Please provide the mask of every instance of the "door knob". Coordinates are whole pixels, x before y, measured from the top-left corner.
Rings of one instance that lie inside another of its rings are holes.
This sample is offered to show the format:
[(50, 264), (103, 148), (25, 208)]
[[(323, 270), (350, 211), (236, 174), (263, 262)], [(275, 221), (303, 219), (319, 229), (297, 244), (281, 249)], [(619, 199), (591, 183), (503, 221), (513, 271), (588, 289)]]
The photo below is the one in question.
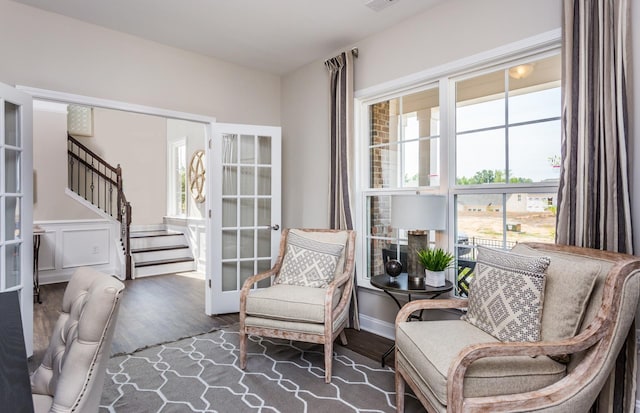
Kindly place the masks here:
[(273, 225), (271, 226), (272, 230), (277, 231), (281, 228), (280, 227), (278, 224)]

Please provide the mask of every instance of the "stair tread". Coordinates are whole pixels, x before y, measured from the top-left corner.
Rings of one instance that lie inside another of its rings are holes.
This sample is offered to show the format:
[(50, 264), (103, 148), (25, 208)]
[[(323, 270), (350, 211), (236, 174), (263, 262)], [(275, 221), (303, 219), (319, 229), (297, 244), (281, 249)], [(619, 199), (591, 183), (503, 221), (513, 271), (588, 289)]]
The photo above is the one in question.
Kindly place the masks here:
[(139, 238), (154, 237), (173, 236), (180, 235), (184, 235), (182, 232), (165, 230), (155, 230), (153, 231), (136, 231), (130, 233), (130, 238)]
[(189, 262), (193, 262), (195, 258), (191, 257), (185, 257), (181, 258), (178, 258), (159, 260), (140, 262), (136, 262), (135, 265), (136, 268), (140, 267), (144, 267), (156, 265), (171, 264), (176, 263)]
[(181, 249), (188, 249), (190, 245), (181, 244), (180, 245), (160, 246), (156, 247), (152, 247), (133, 249), (130, 251), (133, 253), (141, 253), (152, 252), (165, 251)]

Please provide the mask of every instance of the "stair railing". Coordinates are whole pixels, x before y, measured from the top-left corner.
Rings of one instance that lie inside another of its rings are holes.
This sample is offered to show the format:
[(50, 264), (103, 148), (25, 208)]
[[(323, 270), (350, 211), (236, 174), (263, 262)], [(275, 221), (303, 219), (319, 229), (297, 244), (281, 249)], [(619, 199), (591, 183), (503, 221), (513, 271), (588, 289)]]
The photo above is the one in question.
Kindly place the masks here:
[(120, 166), (114, 167), (69, 134), (68, 137), (68, 188), (108, 215), (120, 222), (120, 234), (125, 260), (126, 279), (131, 279), (131, 263), (130, 230), (132, 211), (131, 205), (127, 200), (123, 189), (122, 170)]

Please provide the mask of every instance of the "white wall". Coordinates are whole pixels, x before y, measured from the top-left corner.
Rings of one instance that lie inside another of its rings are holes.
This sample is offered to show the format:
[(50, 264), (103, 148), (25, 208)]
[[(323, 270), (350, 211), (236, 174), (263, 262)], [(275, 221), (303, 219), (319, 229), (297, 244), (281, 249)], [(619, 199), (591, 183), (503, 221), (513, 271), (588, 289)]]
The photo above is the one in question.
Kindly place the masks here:
[[(355, 90), (371, 87), (524, 39), (561, 27), (561, 2), (557, 0), (485, 0), (481, 1), (449, 0), (438, 5), (387, 30), (348, 47), (358, 46), (359, 58), (355, 60)], [(283, 223), (285, 227), (327, 226), (330, 132), (328, 76), (321, 59), (282, 77), (283, 169)], [(379, 331), (393, 323), (397, 309), (390, 299), (377, 293), (361, 289), (359, 296), (363, 325), (370, 322), (376, 324)]]
[(318, 61), (290, 74), (283, 79), (282, 96), (282, 207), (283, 227), (292, 227), (325, 228), (329, 225), (328, 202), (329, 186), (330, 138), (329, 134), (330, 122), (328, 110), (330, 103), (329, 78), (322, 61)]
[(132, 207), (132, 225), (145, 225), (160, 224), (166, 213), (166, 148), (167, 122), (165, 118), (115, 110), (95, 108), (93, 112), (93, 128), (94, 132), (92, 137), (77, 137), (78, 141), (113, 166), (121, 165), (125, 194)]
[[(156, 43), (6, 0), (0, 0), (0, 54), (2, 61), (0, 68), (0, 82), (15, 85), (22, 85), (179, 111), (216, 117), (219, 121), (271, 125), (280, 125), (280, 81), (279, 77)], [(218, 42), (224, 39), (211, 39)]]
[[(481, 1), (449, 0), (395, 26), (358, 43), (359, 55), (354, 64), (355, 89), (359, 90), (384, 83), (402, 77), (561, 27), (561, 2), (557, 0), (485, 0)], [(283, 172), (283, 222), (285, 226), (324, 226), (328, 224), (329, 135), (330, 131), (329, 102), (329, 78), (321, 59), (284, 76), (282, 82)]]
[(98, 219), (98, 215), (65, 194), (68, 183), (67, 167), (68, 163), (67, 150), (67, 112), (66, 105), (51, 103), (36, 102), (33, 113), (33, 147), (34, 191), (34, 209), (33, 218), (35, 222), (57, 220), (88, 219)]

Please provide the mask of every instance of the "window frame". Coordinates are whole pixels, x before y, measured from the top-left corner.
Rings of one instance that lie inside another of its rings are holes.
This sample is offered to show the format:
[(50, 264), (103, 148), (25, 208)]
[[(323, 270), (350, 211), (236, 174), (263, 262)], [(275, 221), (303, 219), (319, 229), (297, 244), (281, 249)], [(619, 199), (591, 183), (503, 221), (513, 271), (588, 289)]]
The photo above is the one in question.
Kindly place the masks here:
[(178, 169), (177, 156), (176, 152), (182, 147), (184, 148), (184, 153), (185, 157), (184, 161), (185, 167), (185, 179), (188, 179), (188, 173), (187, 144), (187, 136), (183, 136), (170, 142), (169, 141), (167, 155), (167, 175), (170, 177), (167, 181), (168, 185), (167, 190), (167, 216), (174, 218), (184, 218), (189, 217), (188, 182), (185, 182), (185, 213), (183, 214), (178, 213), (177, 198), (179, 192), (177, 174)]
[[(558, 182), (552, 185), (546, 182), (526, 183), (507, 183), (472, 185), (456, 185), (456, 129), (455, 125), (456, 99), (455, 87), (456, 82), (561, 53), (561, 30), (554, 30), (534, 37), (464, 59), (363, 90), (356, 91), (354, 104), (355, 126), (355, 178), (356, 182), (355, 213), (355, 228), (362, 236), (358, 238), (356, 252), (356, 263), (361, 270), (358, 271), (358, 286), (375, 289), (370, 283), (368, 272), (368, 252), (370, 243), (368, 208), (368, 197), (379, 195), (410, 194), (418, 192), (422, 194), (445, 194), (448, 200), (447, 229), (438, 235), (446, 234), (439, 240), (452, 252), (456, 247), (457, 225), (456, 221), (455, 204), (456, 196), (465, 194), (482, 193), (542, 193), (557, 192)], [(440, 167), (440, 182), (438, 187), (377, 188), (371, 188), (370, 163), (370, 105), (429, 89), (435, 85), (439, 90), (440, 124), (440, 151), (438, 155)]]

